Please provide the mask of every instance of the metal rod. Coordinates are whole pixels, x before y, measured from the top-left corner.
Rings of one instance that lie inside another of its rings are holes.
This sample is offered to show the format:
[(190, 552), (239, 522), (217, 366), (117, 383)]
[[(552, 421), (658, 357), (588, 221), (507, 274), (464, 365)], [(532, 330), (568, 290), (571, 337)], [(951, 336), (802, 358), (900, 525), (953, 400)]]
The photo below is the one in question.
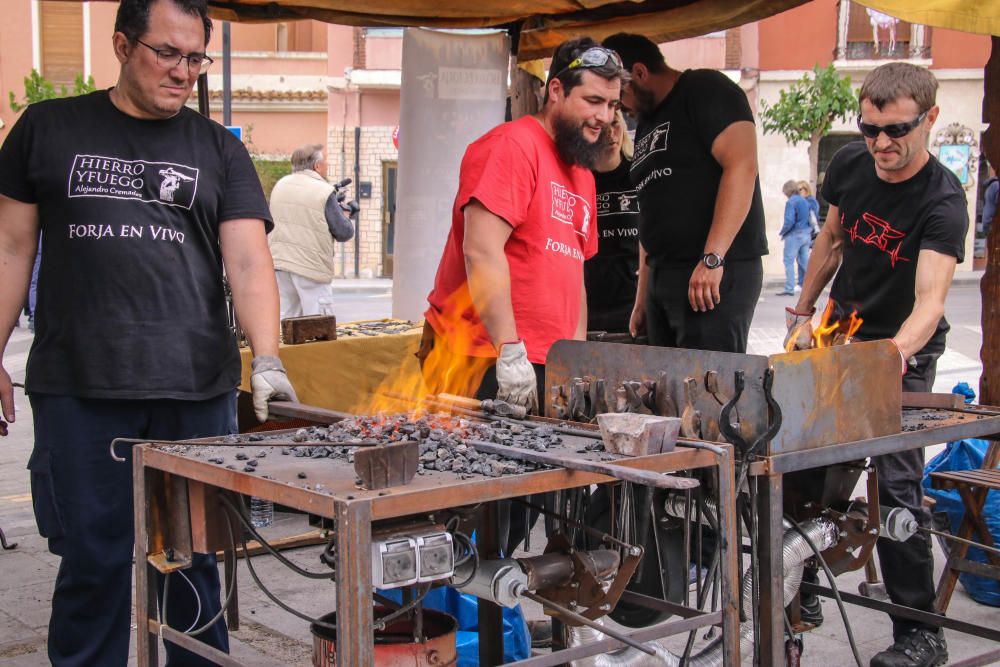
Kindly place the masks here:
[[(937, 627), (941, 627), (990, 640), (996, 642), (1000, 641), (1000, 630), (947, 617), (931, 612), (923, 611), (846, 592), (841, 589), (840, 594), (842, 601)], [(803, 582), (801, 586), (801, 590), (832, 598), (833, 593), (831, 589), (820, 585)]]
[[(616, 538), (611, 533), (604, 533), (588, 525), (572, 520), (567, 520), (568, 523), (585, 531), (599, 539), (604, 543), (612, 543), (627, 550), (635, 549), (635, 546)], [(544, 515), (559, 518), (559, 515), (543, 507), (536, 505), (521, 498), (512, 498), (511, 500), (521, 504), (527, 508), (534, 510)], [(611, 501), (612, 507), (614, 504), (614, 486), (612, 485)], [(612, 525), (611, 530), (615, 527)]]
[(576, 458), (560, 456), (474, 440), (467, 440), (466, 444), (481, 452), (573, 470), (602, 474), (624, 481), (666, 489), (687, 489), (696, 488), (700, 483), (692, 478), (685, 478), (601, 462), (595, 462)]
[(555, 610), (566, 617), (600, 632), (619, 641), (653, 656), (657, 655), (656, 650), (628, 636), (594, 621), (553, 601), (549, 600), (530, 591), (521, 591), (520, 596)]
[(189, 636), (177, 630), (161, 624), (155, 620), (148, 619), (149, 631), (154, 636), (158, 633), (164, 639), (201, 657), (214, 662), (223, 667), (242, 667), (243, 663), (237, 659), (199, 640)]
[(963, 538), (947, 533), (918, 525), (918, 530), (935, 535), (950, 540), (966, 544), (972, 547), (998, 554), (1000, 554), (1000, 548), (993, 547), (985, 545), (984, 544)]
[(232, 126), (232, 86), (231, 63), (231, 25), (229, 21), (222, 21), (222, 71), (223, 93), (223, 126)]
[[(613, 639), (606, 639), (553, 652), (508, 664), (508, 667), (552, 667), (565, 664), (570, 661), (607, 653), (621, 648), (621, 643)], [(716, 612), (704, 614), (681, 620), (673, 620), (649, 627), (627, 632), (628, 636), (640, 640), (655, 640), (682, 633), (694, 628), (709, 626), (718, 624), (721, 614)], [(740, 664), (736, 662), (727, 664)]]

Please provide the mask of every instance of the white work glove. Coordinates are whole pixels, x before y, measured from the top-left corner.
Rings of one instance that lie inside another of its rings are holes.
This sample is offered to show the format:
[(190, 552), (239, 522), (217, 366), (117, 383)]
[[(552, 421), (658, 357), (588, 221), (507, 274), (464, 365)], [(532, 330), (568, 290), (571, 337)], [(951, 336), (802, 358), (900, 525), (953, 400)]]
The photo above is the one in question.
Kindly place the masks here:
[(285, 400), (295, 402), (299, 401), (279, 358), (274, 356), (257, 356), (252, 361), (252, 371), (250, 379), (254, 412), (258, 421), (263, 422), (268, 419), (268, 410), (267, 403), (271, 400)]
[(815, 309), (808, 313), (799, 313), (787, 306), (785, 315), (787, 332), (784, 342), (784, 348), (787, 353), (797, 350), (807, 350), (811, 348), (813, 343), (812, 334), (812, 319)]
[(537, 381), (534, 368), (528, 359), (526, 348), (522, 340), (515, 343), (506, 343), (501, 345), (500, 352), (496, 365), (496, 372), (499, 388), (496, 399), (515, 405), (524, 406), (530, 413), (538, 413)]

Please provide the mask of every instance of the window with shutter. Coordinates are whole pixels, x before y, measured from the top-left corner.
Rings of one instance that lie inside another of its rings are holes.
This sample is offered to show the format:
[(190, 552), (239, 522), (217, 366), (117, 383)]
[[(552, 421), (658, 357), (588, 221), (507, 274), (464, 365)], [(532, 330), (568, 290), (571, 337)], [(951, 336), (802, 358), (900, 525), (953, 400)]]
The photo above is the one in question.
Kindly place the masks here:
[(39, 2), (41, 70), (42, 75), (55, 84), (72, 84), (77, 76), (84, 73), (83, 4), (78, 2), (62, 2), (54, 0), (43, 0)]

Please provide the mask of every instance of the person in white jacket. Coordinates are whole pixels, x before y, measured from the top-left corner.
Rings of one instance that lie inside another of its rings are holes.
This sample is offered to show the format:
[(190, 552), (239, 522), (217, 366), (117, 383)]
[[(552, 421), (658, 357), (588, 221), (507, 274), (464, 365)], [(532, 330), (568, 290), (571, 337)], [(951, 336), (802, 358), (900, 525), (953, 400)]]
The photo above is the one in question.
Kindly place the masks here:
[(321, 303), (330, 301), (332, 292), (330, 284), (334, 276), (334, 241), (349, 241), (354, 235), (353, 225), (345, 214), (345, 206), (337, 201), (337, 190), (324, 178), (325, 164), (322, 145), (314, 144), (296, 149), (292, 155), (293, 172), (276, 182), (270, 197), (270, 209), (275, 226), (269, 237), (269, 246), (272, 254), (279, 291), (281, 319), (322, 313)]

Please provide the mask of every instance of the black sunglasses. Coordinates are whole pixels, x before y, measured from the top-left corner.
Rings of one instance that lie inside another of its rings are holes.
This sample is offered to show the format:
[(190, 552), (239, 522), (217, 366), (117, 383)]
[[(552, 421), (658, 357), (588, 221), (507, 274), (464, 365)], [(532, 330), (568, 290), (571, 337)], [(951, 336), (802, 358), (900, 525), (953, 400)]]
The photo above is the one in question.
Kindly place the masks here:
[(617, 53), (612, 50), (598, 46), (594, 46), (583, 52), (580, 56), (573, 60), (565, 67), (554, 75), (549, 78), (549, 81), (558, 77), (569, 70), (581, 68), (591, 69), (604, 68), (610, 60), (615, 71), (623, 69), (622, 61)]
[(875, 125), (863, 122), (862, 118), (859, 114), (857, 121), (858, 128), (862, 135), (870, 139), (876, 139), (883, 131), (890, 139), (898, 139), (904, 137), (921, 124), (927, 113), (926, 111), (918, 115), (918, 117), (912, 121), (904, 123), (889, 124), (884, 126)]

